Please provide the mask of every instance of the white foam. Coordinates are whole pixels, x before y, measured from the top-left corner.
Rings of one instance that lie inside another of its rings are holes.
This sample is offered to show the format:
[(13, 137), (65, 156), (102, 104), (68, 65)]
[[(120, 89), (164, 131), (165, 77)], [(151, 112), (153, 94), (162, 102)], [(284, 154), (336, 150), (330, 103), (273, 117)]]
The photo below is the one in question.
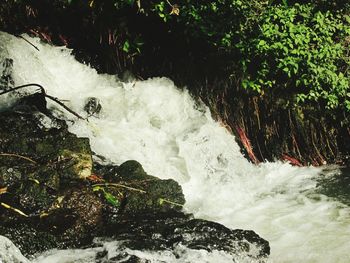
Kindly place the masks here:
[(0, 235), (0, 263), (29, 263), (29, 260), (24, 257), (21, 253), (19, 249), (7, 238), (3, 236)]
[[(95, 263), (97, 258), (101, 262), (124, 262), (132, 256), (139, 257), (148, 262), (155, 263), (160, 263), (164, 262), (171, 263), (191, 263), (195, 262), (208, 263), (214, 262), (227, 263), (237, 262), (244, 263), (252, 263), (252, 260), (243, 252), (239, 255), (230, 255), (222, 251), (216, 250), (209, 252), (200, 248), (199, 250), (190, 249), (180, 244), (178, 245), (172, 250), (151, 251), (145, 250), (144, 251), (134, 250), (123, 247), (123, 241), (116, 241), (96, 240), (95, 248), (63, 250), (57, 250), (57, 249), (48, 251), (33, 260), (32, 263)], [(98, 257), (98, 253), (103, 256)], [(123, 257), (120, 255), (126, 255)]]
[(84, 116), (83, 107), (87, 97), (98, 97), (102, 105), (102, 112), (100, 118), (90, 118), (88, 122), (77, 119), (53, 103), (49, 104), (76, 123), (70, 125), (70, 130), (80, 136), (86, 136), (90, 138), (93, 150), (98, 154), (105, 156), (112, 162), (119, 164), (130, 159), (138, 160), (144, 167), (147, 172), (161, 178), (173, 178), (181, 183), (187, 200), (185, 210), (193, 213), (198, 217), (216, 221), (232, 228), (252, 229), (269, 241), (272, 248), (272, 259), (277, 262), (350, 262), (350, 223), (349, 208), (313, 192), (316, 185), (314, 178), (320, 175), (320, 169), (308, 167), (298, 168), (279, 162), (262, 164), (255, 167), (242, 156), (233, 136), (212, 119), (207, 107), (195, 103), (186, 90), (178, 90), (170, 79), (160, 78), (124, 83), (117, 80), (114, 76), (98, 75), (95, 70), (77, 62), (66, 48), (49, 46), (33, 38), (29, 40), (40, 48), (40, 53), (24, 41), (2, 33), (0, 41), (6, 41), (9, 55), (14, 59), (14, 77), (16, 85), (36, 82), (44, 86), (48, 94), (67, 100), (66, 104), (75, 111)]

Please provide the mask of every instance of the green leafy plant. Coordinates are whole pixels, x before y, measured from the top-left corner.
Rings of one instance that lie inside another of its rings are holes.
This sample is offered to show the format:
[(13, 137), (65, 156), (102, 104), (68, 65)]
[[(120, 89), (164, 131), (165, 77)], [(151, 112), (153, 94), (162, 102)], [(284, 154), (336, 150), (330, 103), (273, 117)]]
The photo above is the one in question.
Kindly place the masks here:
[(343, 106), (350, 111), (350, 100), (349, 77), (347, 73), (349, 61), (346, 55), (347, 43), (345, 36), (350, 33), (349, 22), (339, 15), (333, 14), (329, 11), (325, 12), (317, 11), (313, 5), (307, 4), (296, 4), (292, 6), (283, 5), (271, 6), (264, 12), (251, 37), (243, 38), (237, 46), (241, 51), (243, 58), (241, 62), (243, 73), (242, 86), (246, 89), (255, 91), (262, 94), (271, 92), (292, 97), (298, 105), (307, 102), (316, 102), (325, 104), (325, 108), (332, 109)]
[(108, 203), (114, 206), (119, 207), (120, 205), (120, 203), (117, 197), (114, 196), (114, 195), (107, 191), (105, 187), (99, 185), (95, 185), (94, 187), (93, 185), (93, 191), (96, 192), (102, 192), (104, 197)]

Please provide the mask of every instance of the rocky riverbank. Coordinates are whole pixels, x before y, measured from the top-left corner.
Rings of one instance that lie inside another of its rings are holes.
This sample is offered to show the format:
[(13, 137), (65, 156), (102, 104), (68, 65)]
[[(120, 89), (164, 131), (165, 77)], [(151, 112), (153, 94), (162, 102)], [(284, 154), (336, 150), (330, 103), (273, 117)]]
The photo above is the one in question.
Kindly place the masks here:
[[(0, 235), (8, 237), (27, 257), (54, 248), (79, 248), (91, 245), (95, 237), (107, 237), (123, 241), (123, 246), (132, 249), (155, 251), (170, 250), (180, 244), (192, 249), (221, 250), (233, 255), (245, 254), (248, 258), (264, 260), (270, 253), (269, 243), (252, 231), (244, 230), (231, 230), (217, 223), (196, 219), (192, 215), (182, 212), (182, 206), (185, 202), (181, 187), (175, 180), (162, 180), (147, 174), (137, 161), (130, 160), (118, 166), (113, 164), (103, 165), (96, 162), (87, 138), (80, 138), (69, 132), (65, 122), (52, 116), (48, 110), (38, 110), (38, 102), (25, 96), (10, 108), (3, 109), (0, 113), (0, 203)], [(124, 253), (118, 256), (125, 259), (131, 256)], [(0, 251), (0, 259), (5, 259), (5, 253)], [(99, 253), (100, 260), (107, 255)], [(9, 240), (2, 239), (5, 243)]]

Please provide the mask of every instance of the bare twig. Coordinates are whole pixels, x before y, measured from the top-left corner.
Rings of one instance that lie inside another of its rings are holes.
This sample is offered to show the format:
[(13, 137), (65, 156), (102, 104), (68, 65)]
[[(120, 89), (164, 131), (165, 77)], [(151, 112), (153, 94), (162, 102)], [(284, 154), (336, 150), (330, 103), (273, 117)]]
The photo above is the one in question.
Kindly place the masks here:
[(38, 47), (37, 47), (28, 40), (22, 36), (20, 35), (18, 35), (18, 37), (23, 39), (24, 40), (32, 46), (38, 51), (40, 51)]
[(54, 97), (47, 94), (44, 94), (44, 96), (50, 99), (55, 102), (61, 106), (66, 110), (80, 119), (84, 120), (86, 119), (82, 117), (78, 114), (69, 108), (57, 98)]
[(147, 192), (141, 189), (139, 189), (135, 188), (120, 184), (114, 183), (103, 183), (99, 184), (96, 184), (92, 185), (93, 187), (96, 186), (102, 186), (109, 187), (107, 186), (115, 187), (119, 188), (118, 187), (127, 189), (132, 191), (136, 191), (142, 193), (147, 193)]
[(23, 156), (18, 154), (8, 153), (0, 153), (0, 156), (2, 156), (15, 157), (20, 158), (26, 160), (34, 164), (37, 164), (37, 162), (36, 162), (30, 158), (28, 157)]
[(0, 205), (7, 209), (11, 210), (25, 217), (29, 217), (29, 216), (20, 210), (9, 205), (5, 203), (1, 202), (0, 201)]
[[(95, 184), (91, 186), (94, 187), (98, 186), (105, 187), (109, 187), (124, 188), (133, 191), (139, 192), (144, 194), (148, 193), (147, 192), (141, 189), (136, 188), (128, 186), (122, 184), (112, 183), (102, 183), (98, 184)], [(167, 203), (172, 205), (179, 206), (183, 207), (183, 204), (178, 203), (164, 198), (159, 198), (159, 204), (162, 205), (163, 203)]]
[(183, 207), (185, 205), (183, 204), (182, 204), (168, 200), (163, 198), (159, 198), (160, 205), (161, 204), (166, 203), (177, 206)]

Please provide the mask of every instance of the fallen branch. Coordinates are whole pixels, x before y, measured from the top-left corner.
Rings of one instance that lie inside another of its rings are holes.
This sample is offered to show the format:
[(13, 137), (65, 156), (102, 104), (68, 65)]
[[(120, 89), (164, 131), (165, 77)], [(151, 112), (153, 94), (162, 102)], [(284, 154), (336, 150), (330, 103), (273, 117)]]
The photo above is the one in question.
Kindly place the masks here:
[(11, 88), (0, 93), (0, 95), (2, 95), (16, 90), (31, 86), (35, 86), (40, 88), (40, 91), (44, 94), (46, 94), (44, 89), (41, 85), (34, 83), (30, 83), (32, 84), (27, 84)]
[(61, 106), (62, 107), (67, 111), (69, 112), (80, 119), (86, 120), (77, 113), (72, 110), (63, 103), (57, 98), (54, 97), (47, 94), (46, 93), (44, 88), (40, 85), (35, 83), (30, 83), (32, 84), (27, 84), (11, 88), (0, 93), (0, 95), (2, 95), (16, 90), (31, 86), (39, 87), (42, 95), (50, 99)]

